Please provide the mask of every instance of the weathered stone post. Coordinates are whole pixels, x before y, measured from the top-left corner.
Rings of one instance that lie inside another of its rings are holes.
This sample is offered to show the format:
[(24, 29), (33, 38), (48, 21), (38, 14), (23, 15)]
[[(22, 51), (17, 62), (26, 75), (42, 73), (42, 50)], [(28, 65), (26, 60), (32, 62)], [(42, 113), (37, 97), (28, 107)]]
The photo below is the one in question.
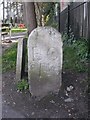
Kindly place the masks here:
[(18, 41), (17, 55), (16, 69), (16, 78), (17, 82), (20, 81), (25, 74), (24, 75), (25, 71), (25, 59), (26, 49), (25, 51), (26, 47), (26, 38), (20, 38)]
[(22, 63), (22, 59), (23, 45), (23, 38), (22, 38), (18, 40), (18, 45), (17, 52), (17, 56), (16, 69), (16, 78), (17, 82), (21, 80), (21, 75)]
[(32, 95), (32, 96), (36, 96), (37, 98), (41, 98), (48, 94), (48, 93), (52, 92), (54, 93), (59, 92), (60, 87), (62, 82), (62, 76), (61, 78), (62, 70), (62, 58), (63, 60), (62, 47), (63, 43), (62, 42), (61, 35), (58, 31), (51, 27), (39, 27), (35, 29), (34, 29), (29, 36), (28, 41), (28, 79), (30, 87), (30, 91)]

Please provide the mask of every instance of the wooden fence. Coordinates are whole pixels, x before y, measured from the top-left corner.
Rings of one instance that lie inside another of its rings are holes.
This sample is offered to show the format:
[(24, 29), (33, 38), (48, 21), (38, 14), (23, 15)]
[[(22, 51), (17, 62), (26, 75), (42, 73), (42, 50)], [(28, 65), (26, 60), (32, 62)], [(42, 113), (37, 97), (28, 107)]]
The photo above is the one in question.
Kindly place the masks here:
[(67, 8), (60, 13), (60, 32), (62, 33), (66, 33), (64, 32), (68, 33), (69, 36), (71, 32), (72, 34), (73, 32), (73, 35), (77, 38), (84, 37), (82, 38), (90, 39), (90, 2), (73, 2), (75, 3), (71, 3), (70, 6), (69, 4)]

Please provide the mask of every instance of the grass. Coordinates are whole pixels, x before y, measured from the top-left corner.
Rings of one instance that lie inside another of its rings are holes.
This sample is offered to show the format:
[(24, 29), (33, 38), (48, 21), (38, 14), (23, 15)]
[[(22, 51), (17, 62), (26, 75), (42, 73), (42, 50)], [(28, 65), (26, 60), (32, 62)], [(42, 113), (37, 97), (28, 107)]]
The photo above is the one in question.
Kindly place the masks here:
[[(86, 41), (80, 40), (78, 40), (72, 43), (72, 44), (68, 42), (66, 40), (62, 42), (64, 43), (63, 50), (63, 54), (64, 58), (63, 63), (63, 68), (66, 69), (75, 71), (80, 72), (86, 72), (88, 70), (87, 67), (88, 69), (87, 64), (87, 57), (88, 49)], [(12, 46), (7, 50), (6, 50), (2, 56), (2, 71), (3, 73), (7, 71), (15, 70), (16, 69), (16, 65), (17, 49), (17, 44), (16, 44)], [(28, 90), (29, 89), (29, 85), (27, 80), (23, 79), (21, 81), (17, 83), (17, 89), (20, 91)], [(27, 54), (26, 56), (26, 62), (27, 60)], [(1, 60), (0, 58), (0, 62), (1, 64)], [(27, 61), (26, 64), (27, 66)], [(45, 76), (44, 73), (43, 75)]]
[[(80, 40), (76, 40), (72, 43), (68, 43), (71, 41), (66, 42), (68, 41), (63, 39), (63, 44), (64, 42), (63, 49), (63, 68), (66, 69), (72, 70), (80, 72), (84, 72), (88, 70), (88, 63), (87, 65), (88, 61), (87, 59), (88, 57), (88, 49), (87, 42), (84, 40), (78, 39)], [(13, 69), (14, 71), (16, 67), (16, 63), (17, 49), (17, 44), (15, 44), (15, 45), (11, 47), (7, 50), (5, 52), (2, 57), (2, 71), (5, 72)], [(27, 64), (27, 54), (26, 56), (26, 66)]]
[(86, 40), (84, 39), (79, 39), (77, 40), (73, 40), (73, 42), (71, 42), (68, 40), (69, 41), (65, 40), (64, 43), (64, 50), (63, 48), (64, 54), (64, 56), (63, 59), (64, 57), (63, 66), (64, 69), (69, 69), (74, 71), (83, 72), (87, 72), (88, 70), (88, 44)]
[(10, 47), (10, 48), (6, 50), (2, 56), (2, 72), (7, 72), (5, 71), (14, 70), (16, 68), (16, 64), (17, 50), (17, 44), (14, 45)]
[(17, 87), (18, 90), (20, 91), (29, 89), (29, 85), (27, 81), (28, 80), (23, 79), (22, 80), (18, 82)]
[(77, 51), (71, 47), (68, 47), (64, 48), (64, 64), (63, 65), (64, 69), (69, 69), (81, 72), (83, 72), (87, 71), (87, 60), (86, 62), (80, 59), (79, 55), (77, 55)]
[(16, 28), (12, 28), (11, 31), (13, 33), (24, 32), (28, 31), (26, 30), (28, 29), (24, 29)]

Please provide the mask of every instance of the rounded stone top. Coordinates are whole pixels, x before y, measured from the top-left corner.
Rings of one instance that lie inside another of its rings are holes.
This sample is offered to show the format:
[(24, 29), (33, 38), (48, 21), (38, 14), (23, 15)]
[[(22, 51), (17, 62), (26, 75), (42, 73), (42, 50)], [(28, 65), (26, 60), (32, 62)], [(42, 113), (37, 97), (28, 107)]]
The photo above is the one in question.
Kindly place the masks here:
[(32, 36), (33, 32), (35, 34), (37, 34), (37, 36), (41, 34), (43, 33), (41, 32), (47, 33), (47, 34), (55, 36), (56, 34), (56, 36), (61, 38), (61, 36), (60, 32), (59, 32), (54, 28), (49, 26), (46, 26), (42, 27), (38, 27), (33, 30), (30, 34), (29, 37)]

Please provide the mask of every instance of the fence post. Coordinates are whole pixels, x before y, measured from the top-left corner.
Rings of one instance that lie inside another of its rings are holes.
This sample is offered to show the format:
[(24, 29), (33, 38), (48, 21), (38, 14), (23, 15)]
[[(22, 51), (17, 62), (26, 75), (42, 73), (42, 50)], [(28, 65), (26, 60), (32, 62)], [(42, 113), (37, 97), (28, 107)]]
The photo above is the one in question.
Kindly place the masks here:
[(88, 33), (87, 38), (89, 41), (90, 44), (90, 2), (87, 2), (87, 7), (88, 13), (87, 11), (88, 15)]
[(69, 39), (70, 36), (69, 32), (70, 24), (70, 5), (68, 5), (68, 13), (67, 18), (68, 16), (67, 21), (67, 33)]
[[(88, 76), (90, 76), (90, 2), (87, 2), (87, 6), (88, 20), (88, 32), (87, 36), (88, 42)], [(90, 92), (88, 88), (88, 95), (89, 95), (88, 99), (88, 103), (90, 103), (90, 94), (89, 96)], [(88, 111), (88, 119), (90, 116), (90, 111)], [(89, 78), (88, 81), (89, 84), (87, 85), (90, 85), (90, 77), (87, 78)]]
[[(90, 69), (90, 2), (87, 2), (87, 6), (88, 14), (88, 38), (87, 36), (88, 42), (88, 76), (90, 76), (90, 71), (89, 73)], [(90, 92), (88, 88), (88, 95), (89, 95), (88, 99), (88, 103), (90, 103), (90, 94), (89, 96)], [(89, 78), (88, 80), (89, 86), (90, 84), (90, 77), (87, 78)], [(90, 110), (88, 113), (88, 119), (90, 116)]]
[[(87, 7), (88, 19), (88, 31), (86, 32), (88, 32), (87, 36), (88, 42), (88, 77), (89, 75), (90, 76), (90, 72), (89, 73), (90, 69), (90, 2), (87, 2)], [(89, 119), (90, 116), (90, 112), (89, 110), (88, 117)], [(88, 81), (89, 85), (90, 85), (90, 81), (89, 83), (90, 79), (90, 77), (89, 78)], [(90, 96), (88, 101), (89, 103), (90, 100)], [(88, 93), (90, 93), (89, 90)]]

